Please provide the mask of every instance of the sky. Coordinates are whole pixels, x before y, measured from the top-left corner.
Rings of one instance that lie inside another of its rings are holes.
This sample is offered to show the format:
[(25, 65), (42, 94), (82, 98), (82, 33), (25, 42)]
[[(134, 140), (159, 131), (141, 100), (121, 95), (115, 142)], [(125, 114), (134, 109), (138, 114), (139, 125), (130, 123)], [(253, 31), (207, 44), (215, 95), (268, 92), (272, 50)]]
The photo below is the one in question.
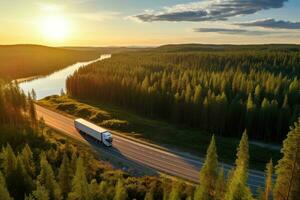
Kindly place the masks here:
[(46, 1), (26, 0), (14, 0), (6, 1), (2, 0), (0, 4), (0, 44), (37, 44), (53, 46), (154, 46), (166, 44), (191, 43), (216, 44), (251, 44), (274, 43), (295, 43), (300, 44), (300, 0), (294, 0), (108, 0), (51, 0)]

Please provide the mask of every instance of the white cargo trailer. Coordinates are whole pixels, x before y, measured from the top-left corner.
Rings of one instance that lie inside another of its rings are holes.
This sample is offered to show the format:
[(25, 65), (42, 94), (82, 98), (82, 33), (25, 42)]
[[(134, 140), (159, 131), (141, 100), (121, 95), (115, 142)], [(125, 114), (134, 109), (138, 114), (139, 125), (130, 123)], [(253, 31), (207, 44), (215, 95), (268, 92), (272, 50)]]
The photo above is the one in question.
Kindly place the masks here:
[(76, 119), (74, 122), (75, 128), (82, 133), (90, 136), (98, 141), (103, 143), (106, 146), (112, 146), (112, 135), (109, 131), (98, 126), (90, 122), (80, 118), (81, 119)]

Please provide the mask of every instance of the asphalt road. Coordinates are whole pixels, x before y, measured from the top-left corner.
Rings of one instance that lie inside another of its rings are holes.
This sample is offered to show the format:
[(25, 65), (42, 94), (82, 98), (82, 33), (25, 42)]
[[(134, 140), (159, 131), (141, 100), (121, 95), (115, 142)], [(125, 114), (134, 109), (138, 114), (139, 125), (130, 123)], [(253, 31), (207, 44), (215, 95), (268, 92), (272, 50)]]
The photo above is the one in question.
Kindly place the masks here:
[[(118, 158), (123, 161), (128, 160), (141, 164), (164, 173), (182, 178), (194, 182), (198, 183), (199, 171), (203, 162), (202, 158), (188, 155), (184, 152), (177, 152), (164, 150), (140, 143), (136, 140), (132, 140), (113, 134), (113, 147), (104, 147), (103, 145), (95, 143), (89, 143), (92, 145), (97, 145), (97, 148), (101, 148), (108, 153)], [(75, 139), (82, 141), (88, 141), (82, 135), (78, 133), (74, 127), (74, 120), (66, 116), (40, 106), (36, 105), (36, 109), (38, 117), (43, 117), (47, 125), (54, 128)], [(251, 190), (256, 191), (257, 187), (264, 185), (264, 175), (261, 171), (250, 170), (249, 172), (248, 185), (253, 189)], [(226, 164), (222, 164), (226, 173), (233, 167)]]

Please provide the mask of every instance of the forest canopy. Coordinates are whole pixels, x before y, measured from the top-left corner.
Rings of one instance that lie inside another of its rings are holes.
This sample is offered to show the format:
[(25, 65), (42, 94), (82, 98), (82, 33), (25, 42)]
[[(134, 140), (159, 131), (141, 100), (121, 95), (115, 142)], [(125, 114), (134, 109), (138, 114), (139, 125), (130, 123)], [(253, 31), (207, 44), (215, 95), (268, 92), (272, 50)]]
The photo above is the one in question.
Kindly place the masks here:
[(254, 51), (250, 50), (236, 51), (177, 52), (163, 52), (159, 49), (152, 51), (114, 54), (111, 59), (98, 62), (79, 70), (67, 79), (67, 90), (69, 95), (77, 98), (118, 105), (129, 109), (148, 117), (163, 119), (179, 125), (207, 131), (223, 136), (239, 136), (246, 128), (250, 138), (272, 142), (281, 142), (285, 137), (290, 125), (297, 120), (300, 112), (300, 55), (299, 51), (273, 50), (266, 50)]

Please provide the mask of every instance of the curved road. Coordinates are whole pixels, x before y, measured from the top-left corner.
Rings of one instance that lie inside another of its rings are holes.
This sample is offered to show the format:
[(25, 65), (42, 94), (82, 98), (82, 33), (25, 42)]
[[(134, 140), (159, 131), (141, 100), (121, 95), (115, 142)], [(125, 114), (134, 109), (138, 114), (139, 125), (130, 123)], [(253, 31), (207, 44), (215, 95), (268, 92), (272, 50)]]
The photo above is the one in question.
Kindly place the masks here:
[[(175, 152), (160, 149), (140, 143), (136, 140), (132, 140), (113, 134), (113, 147), (109, 148), (92, 142), (91, 145), (95, 145), (107, 153), (122, 160), (129, 160), (149, 167), (162, 172), (198, 183), (199, 171), (204, 161), (199, 157), (189, 156), (185, 153)], [(70, 118), (58, 113), (40, 106), (36, 104), (36, 109), (38, 117), (43, 117), (47, 125), (54, 128), (71, 137), (81, 141), (88, 141), (78, 133), (74, 127), (74, 119)], [(256, 192), (257, 186), (264, 186), (264, 175), (261, 171), (250, 170), (249, 174), (248, 183), (251, 188)], [(233, 167), (226, 164), (222, 164), (226, 173)]]

